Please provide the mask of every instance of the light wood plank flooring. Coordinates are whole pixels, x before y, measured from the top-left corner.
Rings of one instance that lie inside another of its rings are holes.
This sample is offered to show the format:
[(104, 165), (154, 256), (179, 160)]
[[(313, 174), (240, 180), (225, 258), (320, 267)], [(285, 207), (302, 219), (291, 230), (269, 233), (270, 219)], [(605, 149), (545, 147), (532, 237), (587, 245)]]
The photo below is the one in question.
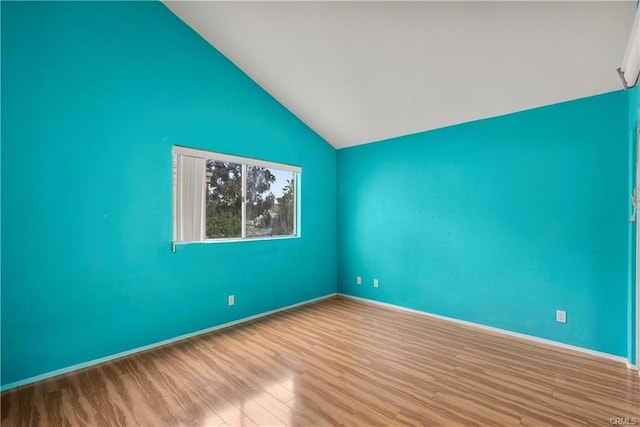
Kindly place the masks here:
[(1, 396), (2, 426), (226, 426), (425, 425), (489, 425), (493, 426), (526, 425), (609, 425), (612, 417), (640, 419), (640, 379), (620, 363), (484, 331), (444, 321), (338, 297), (265, 318), (5, 392)]

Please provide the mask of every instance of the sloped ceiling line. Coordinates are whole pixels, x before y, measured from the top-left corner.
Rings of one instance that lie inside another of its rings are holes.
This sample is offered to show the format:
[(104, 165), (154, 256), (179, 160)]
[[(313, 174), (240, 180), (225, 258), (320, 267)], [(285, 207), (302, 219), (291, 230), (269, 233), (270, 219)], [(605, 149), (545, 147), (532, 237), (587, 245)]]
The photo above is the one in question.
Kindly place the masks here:
[(620, 65), (636, 6), (636, 1), (452, 2), (213, 2), (167, 1), (165, 5), (297, 116), (337, 149), (608, 92), (622, 88), (615, 69)]

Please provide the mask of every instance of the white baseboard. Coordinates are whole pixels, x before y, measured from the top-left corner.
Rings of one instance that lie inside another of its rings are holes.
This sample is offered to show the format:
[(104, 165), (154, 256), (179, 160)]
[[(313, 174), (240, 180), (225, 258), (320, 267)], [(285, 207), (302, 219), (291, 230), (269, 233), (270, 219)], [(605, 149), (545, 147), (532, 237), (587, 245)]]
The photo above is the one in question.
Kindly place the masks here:
[(111, 355), (45, 373), (1, 386), (0, 392), (18, 387), (64, 374), (96, 365), (127, 356), (137, 353), (183, 340), (214, 331), (226, 328), (273, 314), (333, 297), (337, 295), (336, 293), (331, 293), (326, 295), (276, 309), (254, 315), (194, 332), (185, 334), (172, 338), (154, 343)]
[(630, 369), (637, 369), (636, 365), (631, 365), (625, 357), (597, 351), (577, 346), (567, 344), (556, 341), (489, 326), (440, 315), (434, 314), (429, 312), (412, 309), (401, 306), (346, 294), (342, 293), (338, 293), (339, 296), (399, 310), (443, 320), (484, 330), (524, 339), (530, 341), (544, 344), (575, 351), (607, 359), (626, 364)]

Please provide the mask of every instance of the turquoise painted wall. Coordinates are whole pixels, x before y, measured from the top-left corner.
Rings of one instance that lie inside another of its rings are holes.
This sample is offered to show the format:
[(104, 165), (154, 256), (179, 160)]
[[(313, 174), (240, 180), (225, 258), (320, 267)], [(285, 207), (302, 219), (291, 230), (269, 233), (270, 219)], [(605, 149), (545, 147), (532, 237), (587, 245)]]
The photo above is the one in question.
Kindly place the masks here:
[[(637, 360), (636, 349), (636, 276), (636, 267), (635, 263), (636, 257), (636, 222), (628, 224), (628, 289), (627, 293), (628, 305), (628, 345), (627, 352), (630, 363), (635, 364)], [(628, 139), (629, 143), (628, 194), (631, 195), (635, 186), (637, 133), (638, 117), (638, 111), (640, 96), (640, 89), (637, 87), (627, 92), (628, 102)], [(631, 203), (629, 203), (630, 216), (633, 210)], [(640, 220), (640, 216), (636, 219)]]
[[(628, 226), (628, 95), (620, 91), (598, 96), (338, 151), (338, 272), (340, 292), (563, 342), (620, 356), (627, 356)], [(567, 310), (568, 323), (555, 322), (555, 309)], [(363, 286), (356, 285), (355, 275), (363, 275)], [(380, 279), (380, 288), (372, 287), (372, 278)]]
[[(2, 45), (2, 171), (2, 269), (1, 273), (2, 385), (334, 292), (336, 288), (336, 151), (242, 73), (159, 2), (71, 2), (65, 3), (1, 2)], [(172, 238), (171, 147), (177, 144), (302, 166), (304, 190), (302, 197), (302, 237), (298, 239), (180, 246), (176, 254), (169, 251)], [(234, 293), (237, 305), (227, 308), (226, 296)]]

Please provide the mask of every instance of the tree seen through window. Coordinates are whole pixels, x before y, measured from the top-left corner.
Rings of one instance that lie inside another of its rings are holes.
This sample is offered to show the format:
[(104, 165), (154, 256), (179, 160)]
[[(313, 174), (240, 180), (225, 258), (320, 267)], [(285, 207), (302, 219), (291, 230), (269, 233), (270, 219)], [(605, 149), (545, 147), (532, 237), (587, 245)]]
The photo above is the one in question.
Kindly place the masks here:
[[(261, 166), (246, 165), (246, 222), (246, 237), (293, 235), (295, 226), (295, 173)], [(213, 160), (207, 160), (206, 223), (206, 236), (209, 239), (242, 237), (242, 164)]]

